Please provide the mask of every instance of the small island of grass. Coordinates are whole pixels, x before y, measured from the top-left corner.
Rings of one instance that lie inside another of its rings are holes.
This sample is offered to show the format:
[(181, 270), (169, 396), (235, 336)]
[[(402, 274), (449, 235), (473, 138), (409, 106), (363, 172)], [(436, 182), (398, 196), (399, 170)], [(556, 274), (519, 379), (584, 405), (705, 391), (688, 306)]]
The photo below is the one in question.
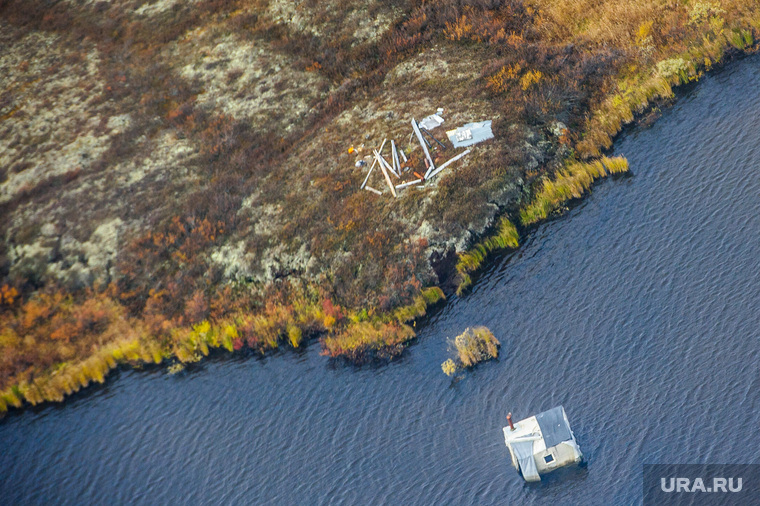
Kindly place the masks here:
[(444, 373), (450, 376), (460, 369), (471, 368), (480, 362), (498, 357), (500, 343), (486, 326), (468, 327), (463, 333), (456, 337), (453, 343), (456, 354), (455, 358), (446, 360), (442, 365), (442, 369)]

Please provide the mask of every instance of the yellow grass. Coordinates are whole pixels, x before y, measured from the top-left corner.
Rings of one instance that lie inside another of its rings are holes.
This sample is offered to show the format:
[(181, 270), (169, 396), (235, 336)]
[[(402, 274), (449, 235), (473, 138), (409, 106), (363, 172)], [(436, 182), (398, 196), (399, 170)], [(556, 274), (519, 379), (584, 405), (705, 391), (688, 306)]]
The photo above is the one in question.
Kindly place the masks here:
[(460, 255), (456, 266), (459, 276), (459, 281), (457, 290), (457, 294), (461, 295), (466, 288), (471, 284), (471, 279), (469, 274), (478, 269), (489, 253), (495, 250), (508, 248), (515, 249), (519, 247), (519, 234), (513, 223), (506, 217), (502, 217), (499, 223), (498, 231), (492, 236), (485, 239), (471, 248), (470, 250)]
[[(624, 173), (629, 170), (627, 160), (621, 157), (603, 158), (590, 162), (569, 161), (553, 180), (546, 180), (531, 202), (522, 208), (520, 212), (521, 223), (525, 226), (532, 225), (546, 218), (564, 203), (573, 198), (580, 198), (591, 186), (594, 181), (607, 175)], [(489, 253), (497, 249), (519, 247), (519, 234), (516, 227), (504, 216), (501, 220), (498, 232), (473, 246), (470, 250), (460, 255), (457, 265), (458, 281), (457, 294), (461, 295), (471, 283), (470, 274), (479, 268), (487, 257)]]
[[(483, 326), (468, 328), (454, 340), (454, 346), (456, 353), (456, 362), (450, 360), (444, 363), (442, 367), (445, 373), (451, 375), (446, 371), (449, 370), (453, 374), (454, 370), (460, 366), (466, 368), (471, 367), (482, 361), (498, 357), (498, 351), (500, 343), (489, 329)], [(451, 365), (456, 367), (452, 370)]]
[(553, 180), (549, 179), (545, 180), (541, 188), (530, 203), (520, 211), (521, 220), (524, 226), (531, 225), (547, 218), (552, 212), (556, 210), (564, 203), (573, 198), (580, 198), (591, 186), (594, 181), (607, 175), (624, 173), (629, 170), (627, 160), (621, 157), (610, 158), (604, 157), (602, 159), (591, 162), (570, 162), (559, 172)]
[(452, 359), (448, 359), (444, 362), (443, 362), (441, 366), (444, 373), (448, 376), (452, 376), (456, 371), (457, 367), (456, 368), (456, 364)]
[(427, 308), (445, 298), (441, 289), (437, 287), (430, 287), (422, 290), (421, 294), (417, 296), (412, 304), (397, 309), (390, 315), (376, 316), (365, 322), (354, 317), (348, 326), (337, 332), (329, 334), (322, 339), (323, 354), (334, 357), (343, 356), (360, 361), (365, 360), (374, 354), (380, 356), (394, 356), (399, 354), (405, 343), (415, 337), (414, 330), (407, 323), (426, 314)]
[[(136, 338), (118, 340), (104, 346), (87, 359), (59, 364), (54, 370), (40, 373), (32, 381), (22, 381), (0, 392), (0, 415), (11, 407), (21, 407), (25, 402), (34, 405), (47, 401), (60, 402), (67, 396), (94, 382), (103, 383), (108, 373), (120, 364), (157, 364), (170, 357), (175, 357), (179, 362), (172, 366), (176, 372), (183, 364), (197, 362), (213, 348), (224, 348), (233, 352), (233, 340), (240, 338), (238, 325), (250, 325), (259, 340), (256, 348), (261, 352), (278, 347), (284, 340), (296, 349), (302, 344), (305, 330), (319, 327), (319, 322), (327, 318), (319, 304), (304, 297), (295, 297), (289, 307), (268, 307), (266, 314), (249, 315), (241, 314), (216, 323), (205, 321), (191, 327), (174, 329), (171, 341), (162, 344), (139, 329)], [(398, 308), (391, 313), (373, 317), (370, 322), (351, 316), (325, 340), (329, 351), (332, 342), (350, 353), (386, 349), (393, 356), (399, 347), (415, 336), (413, 329), (405, 323), (424, 315), (428, 307), (445, 297), (439, 287), (431, 287), (422, 290), (411, 305)]]

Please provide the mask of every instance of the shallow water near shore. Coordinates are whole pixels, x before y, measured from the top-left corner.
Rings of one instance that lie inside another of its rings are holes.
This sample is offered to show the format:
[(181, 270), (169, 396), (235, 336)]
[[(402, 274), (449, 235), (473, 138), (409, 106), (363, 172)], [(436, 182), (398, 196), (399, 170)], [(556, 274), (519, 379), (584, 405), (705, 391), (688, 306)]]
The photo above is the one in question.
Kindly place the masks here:
[[(303, 350), (279, 352), (265, 358), (223, 354), (174, 377), (159, 369), (120, 371), (104, 385), (75, 396), (64, 404), (13, 414), (0, 421), (0, 496), (3, 504), (210, 504), (214, 503), (345, 504), (640, 504), (642, 463), (753, 463), (760, 419), (760, 154), (760, 55), (737, 61), (692, 87), (651, 128), (632, 128), (615, 143), (614, 153), (627, 156), (634, 177), (605, 180), (577, 208), (535, 230), (517, 253), (493, 260), (464, 298), (452, 298), (418, 325), (419, 340), (397, 361), (381, 366), (349, 367), (321, 358), (316, 342)], [(510, 465), (501, 430), (508, 410), (518, 419), (562, 403), (589, 465), (548, 477), (540, 484), (526, 485)], [(446, 342), (471, 325), (487, 325), (502, 342), (501, 356), (452, 381), (439, 368), (448, 355)]]

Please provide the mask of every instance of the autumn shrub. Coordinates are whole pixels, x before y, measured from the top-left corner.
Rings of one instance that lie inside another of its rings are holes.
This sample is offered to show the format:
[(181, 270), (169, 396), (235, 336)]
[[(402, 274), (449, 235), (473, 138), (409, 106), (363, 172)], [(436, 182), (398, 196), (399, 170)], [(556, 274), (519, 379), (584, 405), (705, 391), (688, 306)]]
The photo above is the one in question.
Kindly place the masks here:
[(522, 2), (505, 0), (497, 1), (479, 0), (464, 2), (460, 0), (438, 0), (434, 2), (417, 1), (407, 18), (381, 40), (379, 48), (386, 62), (393, 62), (402, 57), (410, 55), (417, 47), (431, 40), (440, 33), (450, 40), (461, 42), (496, 44), (501, 43), (531, 27), (531, 17)]
[(352, 318), (350, 324), (327, 335), (321, 339), (322, 347), (322, 354), (332, 357), (343, 357), (356, 362), (363, 362), (376, 358), (391, 358), (400, 354), (403, 350), (406, 343), (415, 336), (413, 329), (405, 323), (424, 315), (428, 308), (444, 298), (443, 292), (437, 287), (430, 287), (422, 291), (415, 299), (414, 303), (397, 309), (390, 315), (376, 316), (370, 319), (360, 318)]
[(488, 328), (481, 326), (468, 328), (454, 339), (454, 347), (456, 354), (456, 363), (462, 367), (469, 368), (482, 361), (498, 357), (498, 352), (500, 344), (493, 334)]
[(0, 306), (6, 306), (4, 307), (12, 306), (17, 299), (19, 295), (19, 291), (13, 286), (9, 286), (8, 284), (4, 284), (0, 289)]
[(20, 402), (38, 403), (45, 401), (60, 401), (65, 396), (93, 382), (103, 382), (108, 372), (121, 362), (160, 362), (164, 357), (164, 353), (157, 341), (146, 340), (141, 323), (128, 317), (124, 308), (105, 291), (90, 291), (80, 298), (54, 290), (49, 290), (31, 297), (13, 309), (7, 309), (0, 314), (0, 387), (1, 396), (0, 413), (9, 406), (18, 406)]
[(353, 324), (336, 334), (328, 335), (322, 339), (323, 354), (332, 357), (343, 357), (355, 362), (361, 363), (374, 358), (389, 358), (399, 355), (403, 350), (403, 345), (415, 335), (411, 327), (397, 323), (383, 323), (379, 321), (361, 322)]

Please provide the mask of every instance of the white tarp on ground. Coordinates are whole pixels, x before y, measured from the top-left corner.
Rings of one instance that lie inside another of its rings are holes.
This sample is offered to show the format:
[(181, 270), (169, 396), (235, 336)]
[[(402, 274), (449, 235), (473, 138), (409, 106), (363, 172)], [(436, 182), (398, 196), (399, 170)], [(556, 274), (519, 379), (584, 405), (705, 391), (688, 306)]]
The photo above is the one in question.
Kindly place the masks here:
[(454, 130), (447, 131), (447, 135), (449, 139), (455, 147), (467, 147), (495, 137), (492, 131), (492, 120), (467, 124)]

